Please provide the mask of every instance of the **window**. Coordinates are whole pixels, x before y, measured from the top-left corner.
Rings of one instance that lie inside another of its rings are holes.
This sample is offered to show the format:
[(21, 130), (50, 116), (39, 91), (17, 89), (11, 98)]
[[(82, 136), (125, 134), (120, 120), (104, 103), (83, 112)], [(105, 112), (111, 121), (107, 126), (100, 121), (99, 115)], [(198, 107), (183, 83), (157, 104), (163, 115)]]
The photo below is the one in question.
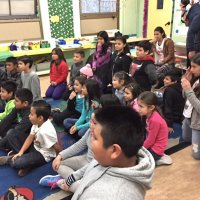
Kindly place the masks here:
[(1, 0), (0, 13), (0, 19), (24, 19), (37, 18), (37, 0)]
[(109, 17), (109, 16), (113, 17), (117, 17), (118, 13), (118, 10), (119, 0), (81, 0), (81, 6), (80, 4), (81, 12), (81, 18), (94, 18)]

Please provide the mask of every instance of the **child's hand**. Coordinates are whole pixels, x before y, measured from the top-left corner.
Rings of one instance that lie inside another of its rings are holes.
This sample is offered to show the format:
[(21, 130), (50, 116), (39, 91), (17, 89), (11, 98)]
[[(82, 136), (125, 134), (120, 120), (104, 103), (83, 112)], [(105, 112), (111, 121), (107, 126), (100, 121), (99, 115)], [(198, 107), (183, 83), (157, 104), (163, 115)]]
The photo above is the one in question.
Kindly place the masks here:
[(77, 129), (76, 125), (75, 125), (71, 127), (69, 132), (71, 133), (69, 134), (74, 134), (77, 130)]
[(57, 83), (52, 81), (51, 84), (52, 86), (56, 86), (57, 84)]
[(69, 97), (70, 100), (74, 99), (76, 97), (76, 93), (73, 91), (72, 91)]
[(67, 86), (70, 91), (73, 90), (73, 86), (69, 84)]
[(22, 156), (24, 154), (22, 152), (18, 152), (20, 153), (15, 154), (12, 159), (13, 163), (14, 162), (16, 158)]
[(172, 134), (174, 131), (174, 129), (170, 127), (168, 127), (169, 133), (170, 134)]
[(99, 102), (92, 100), (92, 105), (91, 105), (93, 109), (96, 109), (100, 107), (100, 106)]
[(59, 188), (67, 192), (69, 189), (69, 187), (66, 183), (65, 179), (61, 179), (56, 182), (58, 183), (56, 183)]
[(61, 160), (62, 159), (60, 155), (59, 155), (53, 160), (52, 165), (52, 167), (56, 172), (60, 166)]
[(184, 91), (188, 89), (191, 89), (191, 85), (189, 81), (185, 78), (182, 78), (181, 80), (181, 84)]
[(187, 69), (185, 74), (184, 74), (183, 78), (185, 78), (189, 81), (191, 81), (192, 77), (192, 73), (190, 68), (188, 69)]
[(196, 53), (195, 51), (190, 51), (188, 54), (189, 59), (192, 59)]

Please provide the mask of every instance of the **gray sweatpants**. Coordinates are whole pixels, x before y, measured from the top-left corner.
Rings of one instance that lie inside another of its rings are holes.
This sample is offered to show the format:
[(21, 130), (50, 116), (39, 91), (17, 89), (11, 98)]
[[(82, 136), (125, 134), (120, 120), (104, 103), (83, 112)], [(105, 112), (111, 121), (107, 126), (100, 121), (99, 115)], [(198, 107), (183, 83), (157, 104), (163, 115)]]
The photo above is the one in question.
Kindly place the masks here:
[(86, 158), (86, 154), (78, 156), (74, 156), (70, 158), (66, 159), (62, 161), (61, 162), (60, 166), (57, 172), (58, 172), (58, 174), (62, 176), (65, 179), (67, 179), (69, 175), (70, 175), (75, 171), (81, 168), (87, 164), (89, 163)]

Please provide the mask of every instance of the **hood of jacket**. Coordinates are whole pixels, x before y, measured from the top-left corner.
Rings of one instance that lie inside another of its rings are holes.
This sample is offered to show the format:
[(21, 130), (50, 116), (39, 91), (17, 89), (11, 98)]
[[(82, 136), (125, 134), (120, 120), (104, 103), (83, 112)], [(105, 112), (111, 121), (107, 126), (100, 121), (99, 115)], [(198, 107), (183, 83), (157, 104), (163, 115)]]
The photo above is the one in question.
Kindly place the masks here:
[(113, 176), (120, 177), (124, 178), (132, 182), (135, 182), (139, 184), (146, 189), (148, 189), (151, 187), (151, 183), (155, 166), (155, 163), (153, 158), (149, 151), (147, 151), (143, 146), (139, 151), (137, 157), (138, 155), (138, 164), (132, 167), (126, 168), (120, 168), (112, 167), (108, 169), (106, 173)]

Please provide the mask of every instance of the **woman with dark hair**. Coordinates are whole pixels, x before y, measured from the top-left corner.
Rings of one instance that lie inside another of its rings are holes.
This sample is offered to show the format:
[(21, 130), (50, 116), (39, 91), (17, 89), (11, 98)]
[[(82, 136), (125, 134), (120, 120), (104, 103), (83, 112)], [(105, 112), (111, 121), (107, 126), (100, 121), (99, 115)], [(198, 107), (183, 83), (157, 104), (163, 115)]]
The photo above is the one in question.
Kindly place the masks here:
[(153, 50), (155, 61), (156, 66), (157, 64), (157, 69), (156, 71), (157, 77), (159, 81), (159, 85), (158, 88), (162, 87), (163, 85), (163, 81), (162, 81), (164, 77), (167, 72), (174, 68), (175, 60), (175, 56), (174, 51), (175, 53), (174, 46), (174, 41), (169, 38), (167, 38), (166, 34), (163, 28), (161, 27), (156, 27), (154, 30), (154, 35)]

